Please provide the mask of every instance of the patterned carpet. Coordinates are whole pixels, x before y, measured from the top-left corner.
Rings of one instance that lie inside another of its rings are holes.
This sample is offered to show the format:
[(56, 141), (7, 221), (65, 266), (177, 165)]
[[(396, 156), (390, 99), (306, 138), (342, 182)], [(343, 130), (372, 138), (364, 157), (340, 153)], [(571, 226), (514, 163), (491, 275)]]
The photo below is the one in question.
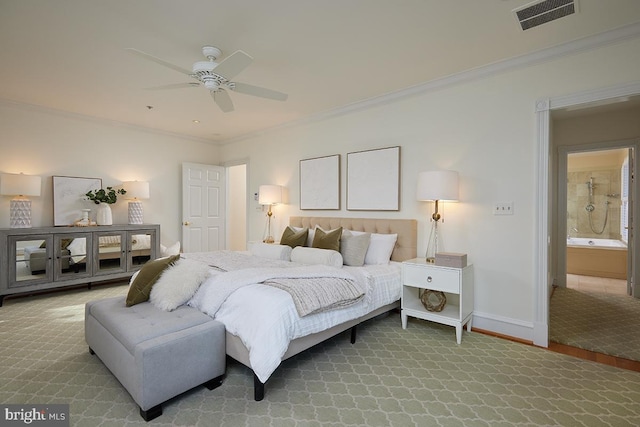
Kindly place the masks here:
[(167, 403), (162, 416), (147, 424), (142, 420), (132, 399), (96, 357), (89, 354), (83, 336), (84, 303), (89, 300), (124, 294), (125, 286), (101, 286), (90, 291), (78, 290), (33, 297), (6, 300), (0, 312), (0, 403), (69, 403), (73, 426), (308, 426), (559, 426), (640, 426), (640, 373), (607, 366), (477, 333), (463, 333), (462, 345), (457, 345), (453, 328), (413, 319), (406, 330), (402, 330), (398, 313), (360, 325), (357, 344), (350, 345), (348, 332), (285, 362), (267, 384), (265, 401), (253, 402), (252, 375), (245, 367), (231, 362), (223, 385), (212, 391), (199, 387)]
[(554, 342), (627, 359), (640, 361), (640, 330), (637, 325), (640, 314), (640, 299), (632, 298), (627, 296), (577, 290), (558, 287), (554, 290), (550, 303), (550, 323), (549, 340)]

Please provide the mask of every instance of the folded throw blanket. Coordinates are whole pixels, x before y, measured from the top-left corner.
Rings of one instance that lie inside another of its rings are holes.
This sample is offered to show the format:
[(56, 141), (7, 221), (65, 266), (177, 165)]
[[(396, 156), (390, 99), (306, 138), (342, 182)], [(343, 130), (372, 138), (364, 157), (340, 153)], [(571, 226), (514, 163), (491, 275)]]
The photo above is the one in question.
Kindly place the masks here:
[(319, 277), (301, 279), (299, 278), (283, 278), (266, 280), (264, 284), (281, 289), (289, 293), (293, 300), (300, 317), (321, 312), (349, 306), (359, 301), (364, 295), (362, 289), (351, 279)]
[[(301, 316), (312, 313), (355, 303), (364, 295), (364, 291), (352, 275), (344, 270), (322, 265), (286, 268), (250, 268), (219, 273), (208, 278), (201, 286), (188, 304), (213, 317), (230, 294), (241, 287), (253, 284), (268, 284), (289, 291)], [(304, 283), (312, 279), (314, 283)], [(314, 285), (318, 289), (311, 289)]]

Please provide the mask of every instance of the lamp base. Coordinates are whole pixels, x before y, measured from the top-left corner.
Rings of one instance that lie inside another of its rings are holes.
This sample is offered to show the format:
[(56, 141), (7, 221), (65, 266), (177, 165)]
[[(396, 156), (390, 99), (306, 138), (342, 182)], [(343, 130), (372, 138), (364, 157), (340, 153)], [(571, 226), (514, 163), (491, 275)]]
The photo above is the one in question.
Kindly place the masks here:
[(435, 255), (438, 251), (438, 221), (433, 220), (429, 238), (427, 245), (426, 255), (425, 253), (426, 262), (434, 264), (435, 262)]
[(271, 244), (275, 242), (275, 240), (273, 236), (267, 236), (263, 241), (263, 243), (266, 243)]
[(27, 199), (19, 198), (15, 198), (10, 201), (10, 228), (31, 228), (31, 201)]
[(143, 224), (143, 207), (142, 202), (138, 201), (130, 201), (128, 204), (128, 224)]

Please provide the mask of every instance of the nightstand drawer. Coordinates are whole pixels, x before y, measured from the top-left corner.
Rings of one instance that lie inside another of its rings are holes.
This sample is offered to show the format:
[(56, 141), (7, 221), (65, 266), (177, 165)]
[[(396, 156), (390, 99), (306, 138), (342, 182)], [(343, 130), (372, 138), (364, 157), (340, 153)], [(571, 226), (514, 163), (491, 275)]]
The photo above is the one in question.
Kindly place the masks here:
[(452, 293), (460, 294), (460, 274), (459, 270), (437, 268), (439, 269), (416, 265), (404, 264), (404, 284), (410, 286)]

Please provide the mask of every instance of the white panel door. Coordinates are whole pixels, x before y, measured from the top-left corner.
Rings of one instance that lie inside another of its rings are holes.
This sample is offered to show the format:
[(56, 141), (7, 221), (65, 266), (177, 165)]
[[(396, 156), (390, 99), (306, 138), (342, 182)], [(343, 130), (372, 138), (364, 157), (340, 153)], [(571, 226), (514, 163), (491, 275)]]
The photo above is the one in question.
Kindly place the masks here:
[(184, 252), (204, 252), (225, 249), (225, 215), (226, 211), (225, 200), (225, 167), (192, 163), (183, 163), (182, 170), (183, 211), (182, 230), (182, 246)]

